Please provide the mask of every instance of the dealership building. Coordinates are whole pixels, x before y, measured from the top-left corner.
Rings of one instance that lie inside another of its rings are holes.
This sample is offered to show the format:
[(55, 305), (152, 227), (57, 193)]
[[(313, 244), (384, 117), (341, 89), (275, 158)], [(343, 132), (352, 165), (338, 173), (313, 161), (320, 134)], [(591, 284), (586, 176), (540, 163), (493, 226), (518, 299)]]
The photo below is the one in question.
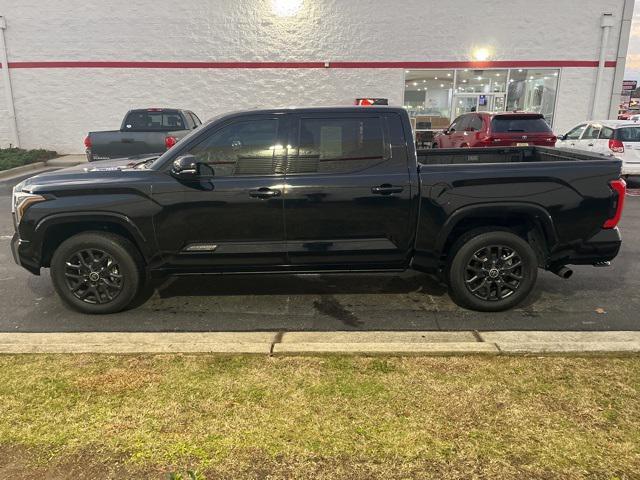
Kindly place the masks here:
[(620, 100), (634, 0), (301, 0), (184, 0), (178, 3), (161, 0), (74, 1), (0, 0), (1, 29), (0, 46), (0, 146), (18, 145), (24, 148), (50, 148), (62, 153), (82, 153), (84, 137), (89, 130), (117, 129), (128, 108), (169, 107), (193, 110), (203, 120), (227, 111), (280, 106), (352, 105), (358, 98), (378, 98), (407, 108), (417, 130), (440, 130), (459, 114), (471, 111), (527, 110), (542, 113), (557, 134), (589, 118), (615, 118)]

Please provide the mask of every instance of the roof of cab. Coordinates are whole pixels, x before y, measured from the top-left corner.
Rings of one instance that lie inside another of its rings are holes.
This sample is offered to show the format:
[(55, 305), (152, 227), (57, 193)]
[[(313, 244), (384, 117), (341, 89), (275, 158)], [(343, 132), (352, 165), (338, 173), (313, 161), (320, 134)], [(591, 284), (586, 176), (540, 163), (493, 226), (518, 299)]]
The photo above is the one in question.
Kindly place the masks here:
[(401, 113), (406, 111), (403, 107), (385, 106), (374, 105), (376, 106), (333, 106), (299, 107), (286, 107), (266, 109), (255, 109), (232, 111), (207, 119), (206, 124), (210, 124), (217, 121), (231, 119), (238, 116), (251, 115), (280, 115), (290, 113), (301, 113), (305, 114), (316, 113), (326, 113), (337, 112), (346, 113), (379, 112), (390, 112)]
[(288, 113), (323, 113), (335, 111), (346, 112), (355, 112), (360, 113), (364, 111), (405, 111), (405, 109), (401, 107), (373, 105), (371, 106), (322, 106), (300, 107), (285, 107), (265, 109), (253, 109), (230, 112), (229, 115), (244, 114), (265, 114)]

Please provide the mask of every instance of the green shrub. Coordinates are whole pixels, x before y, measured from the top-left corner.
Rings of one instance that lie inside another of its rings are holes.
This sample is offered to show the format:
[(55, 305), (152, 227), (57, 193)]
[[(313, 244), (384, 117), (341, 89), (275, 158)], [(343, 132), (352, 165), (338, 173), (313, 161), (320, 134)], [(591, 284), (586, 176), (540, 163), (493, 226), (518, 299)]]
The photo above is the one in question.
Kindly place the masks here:
[(57, 152), (43, 149), (26, 150), (17, 148), (8, 148), (4, 149), (0, 149), (0, 171), (32, 163), (44, 161), (58, 156)]

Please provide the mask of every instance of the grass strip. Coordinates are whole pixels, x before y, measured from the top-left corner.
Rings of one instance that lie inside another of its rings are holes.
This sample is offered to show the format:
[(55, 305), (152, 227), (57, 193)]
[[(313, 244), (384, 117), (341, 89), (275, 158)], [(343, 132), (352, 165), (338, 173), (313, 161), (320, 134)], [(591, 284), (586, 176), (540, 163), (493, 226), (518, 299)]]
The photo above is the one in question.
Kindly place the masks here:
[(485, 478), (612, 479), (640, 478), (640, 358), (580, 357), (310, 357), (179, 355), (133, 356), (99, 355), (9, 355), (0, 357), (0, 470), (2, 478), (165, 478), (172, 471), (175, 478), (189, 478), (188, 470), (199, 479), (228, 478), (337, 479), (406, 478)]

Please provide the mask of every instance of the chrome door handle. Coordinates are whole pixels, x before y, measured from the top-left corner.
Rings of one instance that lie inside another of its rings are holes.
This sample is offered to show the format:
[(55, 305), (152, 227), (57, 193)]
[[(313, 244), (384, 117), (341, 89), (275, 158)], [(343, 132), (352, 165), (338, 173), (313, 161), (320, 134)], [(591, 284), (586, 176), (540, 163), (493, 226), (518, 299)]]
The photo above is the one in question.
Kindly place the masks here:
[(388, 195), (395, 193), (400, 193), (405, 189), (401, 186), (393, 186), (389, 184), (383, 184), (383, 185), (371, 187), (371, 191), (373, 194)]
[(253, 198), (265, 199), (279, 196), (281, 194), (280, 190), (272, 189), (268, 187), (262, 187), (257, 189), (249, 190), (249, 196)]

